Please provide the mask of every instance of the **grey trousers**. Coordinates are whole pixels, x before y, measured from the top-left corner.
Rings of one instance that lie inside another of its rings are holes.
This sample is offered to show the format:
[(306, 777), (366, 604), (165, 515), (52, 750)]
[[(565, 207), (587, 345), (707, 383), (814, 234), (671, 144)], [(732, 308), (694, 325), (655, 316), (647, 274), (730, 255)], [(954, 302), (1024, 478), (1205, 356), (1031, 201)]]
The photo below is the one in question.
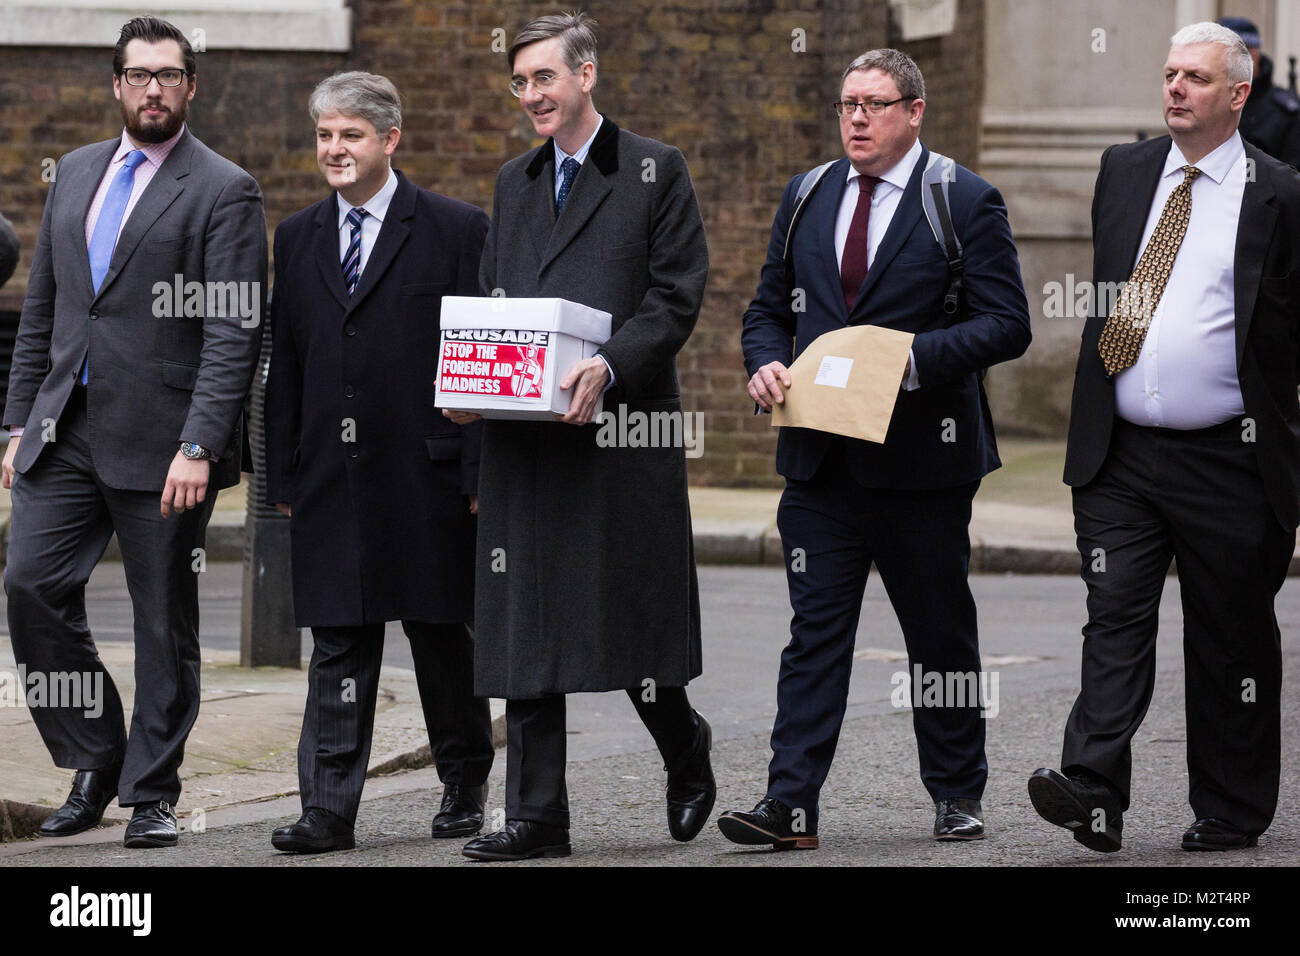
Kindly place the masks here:
[[(196, 548), (201, 548), (216, 494), (210, 488), (201, 506), (163, 519), (160, 513), (161, 491), (134, 491), (109, 488), (100, 481), (90, 455), (84, 391), (75, 387), (48, 447), (27, 474), (15, 475), (4, 587), (8, 598), (8, 624), (15, 656), (31, 687), (34, 679), (82, 689), (81, 697), (51, 694), (38, 702), (28, 693), (33, 719), (57, 767), (80, 770), (99, 769), (123, 763), (118, 788), (119, 805), (128, 806), (164, 800), (174, 805), (181, 791), (178, 769), (183, 759), (185, 741), (198, 714), (200, 664)], [(135, 699), (128, 738), (119, 693), (100, 659), (86, 618), (85, 585), (116, 531), (134, 615)], [(33, 433), (25, 441), (43, 440)]]

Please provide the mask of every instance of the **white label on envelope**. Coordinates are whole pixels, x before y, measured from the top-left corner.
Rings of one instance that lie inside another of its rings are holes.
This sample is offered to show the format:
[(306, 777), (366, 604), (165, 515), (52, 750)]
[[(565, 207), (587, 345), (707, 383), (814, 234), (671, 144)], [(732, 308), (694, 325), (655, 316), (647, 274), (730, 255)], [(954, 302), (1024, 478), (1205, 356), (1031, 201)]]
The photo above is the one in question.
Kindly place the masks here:
[(814, 381), (817, 385), (824, 385), (842, 388), (846, 388), (853, 362), (852, 358), (827, 355), (823, 357)]

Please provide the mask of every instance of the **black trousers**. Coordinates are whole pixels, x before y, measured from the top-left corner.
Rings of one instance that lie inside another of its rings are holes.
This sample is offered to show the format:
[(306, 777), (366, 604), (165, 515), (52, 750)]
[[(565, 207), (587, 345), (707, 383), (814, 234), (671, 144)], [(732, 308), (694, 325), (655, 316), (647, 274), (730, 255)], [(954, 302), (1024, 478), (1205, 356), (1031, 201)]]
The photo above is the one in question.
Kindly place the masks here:
[(842, 452), (836, 448), (809, 481), (788, 480), (777, 512), (792, 608), (791, 639), (781, 657), (767, 794), (804, 813), (808, 833), (817, 833), (819, 793), (829, 771), (846, 709), (855, 638), (869, 569), (874, 561), (903, 631), (909, 659), (909, 674), (938, 672), (948, 687), (948, 675), (963, 675), (961, 698), (912, 709), (922, 781), (932, 798), (981, 798), (987, 778), (984, 725), (978, 699), (980, 668), (975, 604), (968, 585), (970, 508), (979, 481), (953, 488), (915, 491), (868, 489), (856, 484), (843, 464)]
[(1171, 560), (1176, 560), (1184, 618), (1187, 754), (1191, 806), (1196, 816), (1220, 818), (1253, 835), (1267, 829), (1277, 805), (1280, 768), (1281, 650), (1273, 600), (1283, 584), (1295, 544), (1295, 530), (1281, 527), (1266, 497), (1249, 431), (1238, 421), (1190, 432), (1137, 427), (1117, 419), (1108, 458), (1094, 481), (1073, 492), (1076, 532), (1088, 594), (1088, 621), (1083, 630), (1081, 689), (1066, 726), (1062, 765), (1066, 772), (1084, 767), (1108, 779), (1121, 792), (1125, 809), (1131, 793), (1131, 740), (1145, 716), (1153, 691), (1159, 602)]
[[(383, 622), (351, 627), (312, 627), (314, 646), (309, 666), (308, 692), (298, 752), (298, 765), (302, 806), (324, 808), (355, 824), (370, 753), (384, 642)], [(437, 772), (443, 783), (474, 787), (486, 782), (494, 757), (488, 700), (473, 696), (473, 641), (465, 623), (427, 623), (403, 620), (402, 625), (411, 645), (421, 703)]]
[[(12, 514), (4, 581), (8, 602), (8, 623), (15, 656), (28, 675), (68, 675), (101, 699), (93, 706), (32, 706), (32, 717), (57, 767), (80, 770), (97, 769), (123, 762), (117, 796), (122, 807), (164, 800), (174, 804), (182, 791), (178, 771), (199, 706), (198, 565), (193, 549), (201, 548), (217, 493), (210, 488), (201, 506), (163, 519), (160, 512), (161, 491), (128, 491), (108, 487), (99, 480), (91, 458), (84, 389), (77, 387), (51, 435), (25, 434), (22, 441), (47, 441), (49, 446), (28, 473), (16, 476), (12, 490)], [(85, 585), (116, 531), (134, 616), (135, 693), (129, 738), (118, 691), (99, 658), (86, 618)]]
[[(506, 818), (533, 821), (568, 829), (570, 821), (565, 775), (566, 751), (566, 708), (564, 695), (556, 694), (533, 699), (508, 700), (506, 705), (507, 745)], [(666, 765), (673, 766), (696, 742), (698, 725), (684, 687), (657, 687), (654, 701), (643, 700), (643, 688), (628, 688), (627, 693), (642, 721), (650, 732)]]

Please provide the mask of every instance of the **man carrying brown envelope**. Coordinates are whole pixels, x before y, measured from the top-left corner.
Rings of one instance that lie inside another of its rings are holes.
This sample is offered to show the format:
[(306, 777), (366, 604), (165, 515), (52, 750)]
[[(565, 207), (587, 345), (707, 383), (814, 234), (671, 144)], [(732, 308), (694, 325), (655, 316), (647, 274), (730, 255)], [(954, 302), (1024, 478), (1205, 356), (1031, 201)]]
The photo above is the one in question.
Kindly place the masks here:
[[(1028, 308), (1004, 204), (997, 190), (962, 166), (953, 165), (946, 182), (951, 224), (964, 256), (959, 298), (952, 313), (943, 306), (953, 283), (949, 263), (924, 214), (921, 187), (931, 152), (917, 139), (925, 106), (923, 78), (915, 63), (899, 50), (881, 49), (867, 52), (847, 66), (835, 108), (846, 156), (832, 164), (808, 199), (786, 256), (785, 241), (803, 175), (791, 179), (777, 213), (757, 293), (745, 314), (742, 340), (751, 397), (765, 410), (783, 402), (796, 341), (800, 352), (825, 332), (870, 324), (914, 334), (888, 433), (882, 445), (797, 427), (782, 428), (775, 465), (788, 482), (778, 510), (793, 616), (790, 643), (782, 654), (767, 792), (752, 812), (724, 812), (718, 825), (732, 842), (788, 848), (816, 848), (818, 795), (830, 767), (846, 705), (854, 638), (868, 571), (875, 562), (901, 623), (912, 669), (979, 676), (975, 605), (968, 586), (970, 506), (981, 477), (1000, 466), (981, 371), (1022, 354), (1030, 342)], [(935, 839), (967, 840), (983, 838), (981, 799), (987, 775), (979, 701), (947, 700), (914, 711), (922, 780), (936, 805)]]

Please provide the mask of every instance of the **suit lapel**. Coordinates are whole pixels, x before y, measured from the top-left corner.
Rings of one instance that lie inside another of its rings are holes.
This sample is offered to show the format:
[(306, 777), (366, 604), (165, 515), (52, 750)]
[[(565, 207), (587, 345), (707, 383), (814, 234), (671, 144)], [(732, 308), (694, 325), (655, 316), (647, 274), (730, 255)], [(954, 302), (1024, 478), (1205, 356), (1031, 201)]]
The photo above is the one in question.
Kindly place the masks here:
[[(400, 172), (396, 172), (398, 184), (357, 286), (347, 305), (346, 314), (354, 311), (377, 284), (411, 233), (409, 224), (415, 213), (416, 189)], [(336, 271), (341, 275), (341, 265)]]
[(338, 203), (336, 194), (332, 193), (326, 202), (321, 203), (315, 219), (316, 231), (314, 242), (315, 258), (326, 287), (345, 311), (349, 305), (349, 298), (344, 281), (339, 246)]
[(1247, 143), (1246, 153), (1257, 173), (1246, 180), (1237, 230), (1236, 246), (1234, 254), (1234, 298), (1236, 355), (1237, 369), (1241, 368), (1248, 333), (1261, 279), (1266, 252), (1272, 238), (1278, 212), (1271, 202), (1275, 195), (1269, 175), (1257, 150)]
[(847, 185), (848, 160), (835, 163), (825, 175), (834, 178), (818, 188), (811, 200), (818, 204), (818, 244), (826, 275), (831, 278), (833, 287), (830, 299), (838, 304), (838, 314), (841, 322), (847, 322), (847, 311), (840, 281), (841, 264), (836, 254), (835, 235), (838, 214)]
[(133, 253), (141, 240), (155, 222), (184, 190), (183, 179), (188, 176), (194, 137), (187, 129), (144, 190), (121, 230), (107, 273), (95, 299), (104, 295)]
[(533, 245), (538, 261), (542, 261), (548, 239), (556, 224), (554, 209), (554, 151), (553, 140), (549, 140), (539, 149), (526, 168), (528, 178), (524, 185), (522, 197), (526, 223), (526, 231)]
[[(540, 262), (539, 273), (551, 263), (577, 235), (598, 209), (612, 190), (608, 177), (617, 169), (617, 150), (618, 128), (608, 120), (603, 120), (592, 146), (572, 185), (570, 194), (550, 233)], [(551, 163), (553, 168), (555, 150), (551, 148)]]
[(868, 295), (912, 232), (923, 212), (920, 194), (920, 185), (930, 150), (923, 147), (921, 155), (916, 164), (901, 197), (885, 234), (869, 264), (869, 268), (849, 318), (850, 325), (854, 316), (865, 309)]
[(1120, 261), (1124, 268), (1123, 282), (1129, 279), (1136, 268), (1140, 244), (1168, 155), (1168, 149), (1160, 149), (1134, 166), (1131, 175), (1124, 176), (1121, 190), (1127, 189), (1122, 195), (1122, 208), (1126, 209), (1119, 243)]
[(90, 160), (85, 174), (69, 180), (65, 177), (63, 186), (56, 185), (56, 189), (67, 190), (67, 215), (75, 217), (69, 225), (72, 233), (77, 267), (84, 277), (86, 289), (94, 289), (89, 265), (88, 248), (85, 232), (86, 218), (95, 195), (113, 156), (121, 142), (120, 138), (102, 144)]

